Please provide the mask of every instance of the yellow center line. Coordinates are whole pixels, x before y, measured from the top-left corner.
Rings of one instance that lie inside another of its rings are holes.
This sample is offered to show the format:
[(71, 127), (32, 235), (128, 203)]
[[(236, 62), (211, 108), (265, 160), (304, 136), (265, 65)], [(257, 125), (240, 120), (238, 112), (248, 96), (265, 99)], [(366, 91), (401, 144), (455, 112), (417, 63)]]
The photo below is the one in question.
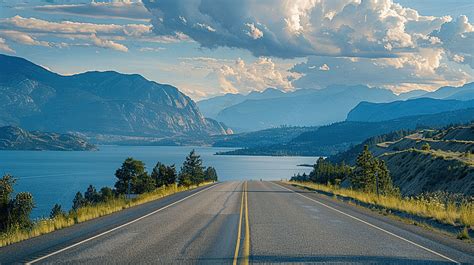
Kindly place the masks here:
[(249, 223), (248, 204), (248, 191), (247, 182), (245, 182), (245, 235), (244, 240), (243, 259), (243, 264), (247, 265), (248, 263), (249, 265), (250, 247), (250, 234)]
[(241, 237), (242, 218), (244, 206), (244, 202), (245, 188), (244, 183), (242, 193), (241, 206), (239, 220), (238, 230), (237, 241), (234, 255), (233, 264), (233, 265), (237, 265), (238, 258), (239, 254)]

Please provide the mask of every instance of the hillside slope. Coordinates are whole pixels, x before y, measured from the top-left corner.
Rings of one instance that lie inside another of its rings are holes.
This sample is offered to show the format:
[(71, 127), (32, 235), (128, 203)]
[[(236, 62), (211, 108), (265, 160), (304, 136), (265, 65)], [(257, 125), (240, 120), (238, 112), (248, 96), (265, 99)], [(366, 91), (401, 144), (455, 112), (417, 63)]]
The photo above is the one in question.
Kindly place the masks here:
[(225, 134), (226, 130), (219, 123), (206, 120), (193, 101), (173, 86), (161, 84), (147, 80), (140, 75), (132, 74), (123, 74), (115, 72), (90, 72), (69, 76), (62, 76), (51, 72), (22, 58), (0, 55), (0, 99), (3, 103), (0, 107), (0, 125), (17, 125), (30, 130), (35, 130), (65, 132), (74, 131), (93, 134), (102, 134), (165, 137), (180, 135), (196, 135)]
[[(403, 195), (411, 195), (439, 190), (470, 195), (474, 195), (474, 141), (465, 140), (474, 136), (474, 122), (469, 125), (455, 126), (439, 129), (427, 129), (408, 132), (393, 133), (374, 137), (342, 153), (333, 156), (329, 158), (332, 162), (339, 163), (344, 162), (351, 165), (355, 165), (357, 156), (362, 150), (364, 145), (368, 145), (371, 152), (386, 162), (394, 182), (401, 190)], [(456, 135), (462, 135), (462, 140), (452, 138)]]
[(90, 144), (84, 139), (74, 135), (68, 134), (48, 133), (35, 131), (29, 132), (17, 127), (9, 126), (0, 127), (0, 150), (43, 150), (66, 151), (78, 151), (95, 150), (96, 148), (94, 145)]

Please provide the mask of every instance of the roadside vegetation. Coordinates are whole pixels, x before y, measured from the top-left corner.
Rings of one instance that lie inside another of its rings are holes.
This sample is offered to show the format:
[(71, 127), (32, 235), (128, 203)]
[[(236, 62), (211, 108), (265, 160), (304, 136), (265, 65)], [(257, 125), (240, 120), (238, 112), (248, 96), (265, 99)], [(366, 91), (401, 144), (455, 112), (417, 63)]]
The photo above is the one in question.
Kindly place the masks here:
[[(462, 234), (459, 238), (465, 238), (469, 236), (468, 230), (474, 226), (474, 198), (459, 194), (454, 194), (440, 191), (420, 194), (416, 196), (402, 196), (398, 188), (393, 185), (390, 173), (384, 161), (372, 155), (367, 145), (357, 157), (356, 166), (352, 167), (343, 164), (333, 164), (326, 159), (320, 158), (309, 175), (297, 175), (290, 180), (290, 184), (355, 200), (364, 204), (391, 212), (395, 211), (433, 220), (461, 228)], [(424, 152), (429, 152), (429, 146), (426, 146)]]
[(158, 162), (152, 170), (150, 174), (145, 171), (145, 166), (143, 162), (132, 158), (127, 158), (115, 173), (116, 181), (114, 188), (103, 187), (98, 190), (91, 184), (84, 193), (78, 191), (73, 200), (71, 210), (65, 211), (60, 204), (54, 204), (49, 217), (32, 221), (29, 216), (34, 207), (33, 197), (30, 193), (20, 192), (13, 199), (15, 179), (9, 174), (0, 179), (0, 247), (67, 227), (89, 220), (113, 213), (127, 208), (148, 202), (179, 192), (195, 188), (218, 180), (217, 171), (212, 167), (203, 168), (201, 158), (193, 150), (186, 158), (178, 174), (175, 165), (168, 166)]

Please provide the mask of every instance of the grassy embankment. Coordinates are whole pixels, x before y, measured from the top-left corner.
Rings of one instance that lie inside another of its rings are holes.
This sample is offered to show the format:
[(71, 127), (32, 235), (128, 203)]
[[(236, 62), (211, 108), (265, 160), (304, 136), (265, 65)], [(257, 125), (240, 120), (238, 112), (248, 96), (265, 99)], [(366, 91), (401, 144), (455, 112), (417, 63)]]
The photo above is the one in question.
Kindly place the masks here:
[(75, 212), (72, 211), (63, 216), (59, 216), (53, 219), (43, 219), (36, 221), (30, 230), (18, 230), (10, 231), (7, 233), (0, 234), (0, 247), (24, 240), (71, 226), (75, 224), (110, 214), (134, 206), (142, 204), (168, 196), (180, 192), (196, 188), (196, 187), (211, 184), (209, 183), (204, 183), (197, 186), (184, 187), (175, 185), (159, 188), (152, 192), (142, 194), (133, 199), (128, 200), (123, 197), (112, 199), (108, 201), (89, 206), (81, 207)]
[(387, 210), (403, 212), (408, 214), (426, 218), (429, 218), (445, 224), (467, 227), (474, 227), (474, 204), (471, 203), (459, 205), (452, 203), (446, 205), (442, 203), (433, 201), (428, 201), (417, 199), (410, 197), (405, 198), (392, 196), (379, 196), (349, 189), (340, 188), (334, 186), (324, 185), (306, 182), (287, 182), (288, 184), (320, 191), (340, 196), (351, 198), (366, 204), (382, 207)]

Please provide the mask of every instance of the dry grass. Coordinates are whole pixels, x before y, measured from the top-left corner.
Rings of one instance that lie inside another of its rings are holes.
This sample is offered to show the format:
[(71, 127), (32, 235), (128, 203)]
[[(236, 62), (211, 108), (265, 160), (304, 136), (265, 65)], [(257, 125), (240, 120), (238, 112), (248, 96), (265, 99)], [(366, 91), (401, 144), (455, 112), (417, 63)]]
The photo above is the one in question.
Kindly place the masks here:
[(412, 198), (404, 198), (392, 196), (379, 196), (349, 189), (345, 189), (336, 187), (306, 182), (287, 182), (291, 184), (298, 186), (322, 191), (355, 199), (364, 203), (382, 207), (388, 210), (394, 210), (407, 213), (413, 215), (428, 218), (432, 218), (442, 223), (453, 225), (459, 225), (467, 227), (474, 227), (474, 205), (471, 203), (458, 206), (454, 204), (448, 204), (446, 205), (438, 202), (428, 201)]
[[(131, 200), (127, 200), (124, 198), (118, 198), (94, 205), (83, 207), (79, 209), (76, 213), (72, 212), (64, 216), (59, 216), (53, 219), (43, 219), (36, 221), (30, 230), (21, 230), (19, 229), (0, 234), (0, 247), (48, 233), (86, 221), (113, 213), (127, 208), (145, 203), (165, 197), (179, 192), (195, 188), (198, 186), (184, 187), (179, 187), (175, 185), (165, 187), (156, 189), (155, 191), (148, 193), (142, 194)], [(201, 186), (210, 184), (208, 182), (200, 185)]]

